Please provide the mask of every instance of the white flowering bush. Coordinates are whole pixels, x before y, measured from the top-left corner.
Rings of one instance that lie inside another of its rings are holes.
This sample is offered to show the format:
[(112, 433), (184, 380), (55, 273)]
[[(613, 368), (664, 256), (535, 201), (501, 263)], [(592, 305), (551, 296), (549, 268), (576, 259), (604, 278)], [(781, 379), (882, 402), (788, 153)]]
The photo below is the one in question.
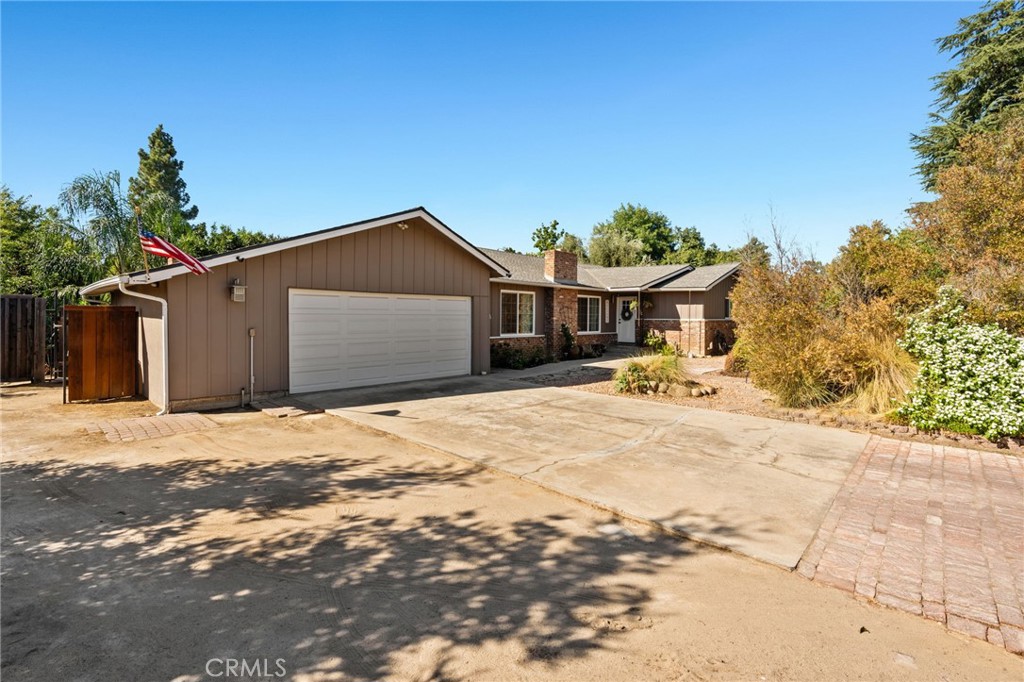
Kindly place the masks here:
[(906, 402), (897, 409), (897, 414), (921, 429), (947, 428), (951, 430), (981, 434), (992, 440), (1005, 436), (1024, 435), (1024, 338), (1013, 335), (994, 325), (984, 326), (968, 323), (965, 317), (966, 304), (960, 293), (952, 287), (945, 286), (939, 289), (937, 304), (911, 317), (900, 345), (919, 361), (919, 369), (913, 389), (908, 393)]

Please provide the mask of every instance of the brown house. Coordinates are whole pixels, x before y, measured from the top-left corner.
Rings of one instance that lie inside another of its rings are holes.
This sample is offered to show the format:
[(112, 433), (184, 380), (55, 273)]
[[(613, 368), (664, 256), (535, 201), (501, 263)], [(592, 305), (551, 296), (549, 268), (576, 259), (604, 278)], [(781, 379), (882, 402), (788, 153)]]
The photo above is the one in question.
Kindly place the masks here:
[(577, 263), (575, 254), (551, 250), (542, 257), (485, 249), (481, 251), (508, 270), (510, 276), (491, 278), (491, 345), (504, 344), (525, 349), (537, 347), (557, 355), (563, 323), (575, 335), (580, 345), (642, 342), (649, 330), (655, 330), (682, 353), (696, 355), (720, 354), (734, 342), (734, 324), (731, 318), (729, 293), (738, 275), (739, 263), (730, 263), (696, 268), (689, 265), (666, 265), (611, 267)]
[(112, 277), (84, 287), (83, 295), (111, 292), (114, 305), (135, 305), (140, 312), (141, 393), (163, 408), (237, 405), (245, 397), (314, 391), (485, 372), (489, 371), (490, 278), (506, 276), (507, 271), (424, 209), (419, 208), (201, 259), (213, 272), (197, 277), (177, 264), (142, 273)]
[(505, 342), (553, 348), (563, 321), (582, 343), (633, 343), (650, 329), (657, 329), (685, 352), (704, 354), (713, 350), (712, 333), (719, 328), (731, 334), (727, 297), (737, 265), (695, 269), (689, 266), (610, 268), (578, 264), (573, 254), (551, 250), (543, 258), (476, 248), (422, 207), (201, 259), (212, 272), (196, 277), (180, 264), (108, 278), (81, 289), (84, 295), (110, 293), (114, 305), (135, 306), (140, 312), (139, 339), (140, 392), (163, 409), (229, 406), (258, 397), (489, 372), (491, 344)]

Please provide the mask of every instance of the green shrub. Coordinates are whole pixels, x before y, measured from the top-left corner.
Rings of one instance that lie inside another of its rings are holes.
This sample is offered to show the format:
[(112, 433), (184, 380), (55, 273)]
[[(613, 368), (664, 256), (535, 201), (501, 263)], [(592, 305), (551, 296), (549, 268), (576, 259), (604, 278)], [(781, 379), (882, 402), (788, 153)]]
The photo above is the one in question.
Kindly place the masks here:
[(547, 361), (544, 350), (541, 346), (527, 349), (518, 348), (504, 342), (496, 344), (491, 347), (491, 367), (496, 368), (521, 369), (542, 365)]
[(967, 305), (962, 295), (950, 286), (939, 288), (938, 303), (911, 318), (900, 345), (918, 359), (920, 367), (912, 390), (896, 414), (921, 429), (948, 428), (952, 430), (980, 433), (993, 441), (1001, 436), (1024, 435), (1024, 338), (1012, 334), (994, 325), (982, 326), (965, 322)]
[(560, 329), (560, 333), (562, 338), (561, 353), (563, 358), (570, 358), (577, 347), (576, 340), (568, 324), (562, 323)]
[(656, 330), (652, 329), (647, 332), (644, 341), (644, 346), (655, 352), (666, 355), (675, 353), (674, 349), (661, 333)]
[(638, 356), (630, 359), (621, 367), (617, 370), (613, 378), (616, 391), (622, 393), (640, 393), (655, 387), (660, 383), (677, 384), (689, 380), (682, 359), (674, 355), (663, 355), (659, 354)]

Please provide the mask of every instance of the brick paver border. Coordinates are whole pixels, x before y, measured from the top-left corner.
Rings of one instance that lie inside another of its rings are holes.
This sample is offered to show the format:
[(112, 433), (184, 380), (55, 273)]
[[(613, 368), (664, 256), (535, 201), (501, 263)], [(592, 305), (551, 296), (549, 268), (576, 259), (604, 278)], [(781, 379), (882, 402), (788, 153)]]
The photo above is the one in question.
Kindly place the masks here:
[(89, 433), (104, 433), (109, 442), (130, 442), (185, 433), (195, 432), (218, 427), (216, 423), (207, 417), (196, 413), (180, 413), (160, 416), (133, 418), (119, 420), (103, 421), (87, 427)]
[(1014, 455), (886, 439), (875, 436), (871, 439), (835, 499), (820, 528), (796, 569), (804, 576), (886, 605), (944, 623), (950, 629), (991, 642), (1017, 654), (1024, 653), (1024, 459)]

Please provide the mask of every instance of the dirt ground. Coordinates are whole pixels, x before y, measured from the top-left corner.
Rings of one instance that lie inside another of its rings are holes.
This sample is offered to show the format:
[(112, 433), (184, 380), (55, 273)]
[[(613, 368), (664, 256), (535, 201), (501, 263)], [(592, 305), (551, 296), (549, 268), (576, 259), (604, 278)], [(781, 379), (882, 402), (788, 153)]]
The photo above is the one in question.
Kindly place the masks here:
[(1021, 680), (1024, 660), (986, 643), (948, 632), (939, 624), (874, 605), (776, 568), (735, 555), (656, 535), (521, 481), (472, 467), (428, 450), (361, 430), (329, 414), (276, 420), (256, 412), (210, 413), (218, 428), (133, 442), (112, 442), (85, 429), (99, 421), (153, 413), (148, 402), (61, 406), (59, 388), (26, 386), (2, 389), (2, 673), (4, 680), (203, 680), (224, 672), (230, 658), (290, 680), (892, 680)]
[(1008, 446), (1016, 454), (1021, 454), (1021, 438), (1005, 439), (996, 444), (982, 437), (946, 432), (926, 433), (904, 426), (887, 423), (880, 417), (840, 408), (813, 408), (791, 409), (778, 406), (771, 393), (755, 386), (747, 377), (726, 375), (722, 372), (724, 356), (700, 358), (689, 358), (684, 360), (687, 371), (698, 381), (717, 390), (714, 395), (695, 397), (664, 394), (642, 395), (626, 395), (615, 392), (613, 379), (614, 369), (607, 367), (583, 366), (560, 372), (555, 366), (551, 374), (537, 374), (523, 379), (541, 385), (565, 387), (588, 392), (669, 403), (687, 406), (819, 425), (932, 444), (1005, 452)]

